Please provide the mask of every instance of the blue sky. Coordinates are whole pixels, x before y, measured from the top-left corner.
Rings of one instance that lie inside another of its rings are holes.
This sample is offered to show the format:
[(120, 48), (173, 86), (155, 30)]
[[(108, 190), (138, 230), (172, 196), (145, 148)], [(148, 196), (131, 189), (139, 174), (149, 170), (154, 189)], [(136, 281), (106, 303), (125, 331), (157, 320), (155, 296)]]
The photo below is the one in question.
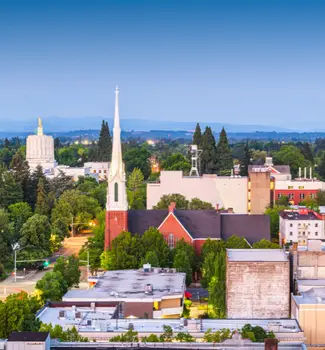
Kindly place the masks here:
[(258, 1), (162, 0), (141, 1), (137, 0), (42, 1), (27, 0), (0, 0), (0, 130), (5, 129), (7, 120), (27, 121), (39, 115), (44, 117), (57, 116), (69, 118), (88, 116), (113, 116), (114, 91), (116, 83), (121, 87), (121, 117), (161, 120), (220, 122), (238, 124), (261, 124), (304, 129), (325, 129), (325, 1), (301, 0)]

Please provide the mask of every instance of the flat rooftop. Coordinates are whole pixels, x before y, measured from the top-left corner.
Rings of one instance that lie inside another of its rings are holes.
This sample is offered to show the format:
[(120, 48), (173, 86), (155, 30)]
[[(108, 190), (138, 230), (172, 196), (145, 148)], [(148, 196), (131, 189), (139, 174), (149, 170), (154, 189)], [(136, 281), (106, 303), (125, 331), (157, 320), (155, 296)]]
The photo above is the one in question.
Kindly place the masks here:
[(317, 288), (312, 288), (307, 291), (303, 292), (301, 292), (301, 295), (293, 295), (293, 297), (297, 305), (304, 304), (308, 304), (306, 305), (312, 304), (325, 305), (325, 287), (315, 287)]
[[(144, 272), (143, 269), (135, 270), (122, 270), (108, 271), (96, 280), (96, 284), (92, 289), (84, 290), (69, 290), (63, 297), (63, 301), (124, 301), (128, 300), (141, 302), (146, 301), (158, 301), (162, 299), (166, 299), (176, 297), (182, 297), (185, 290), (185, 273), (171, 272), (162, 272), (162, 269), (155, 268), (150, 272)], [(152, 291), (148, 293), (148, 287), (152, 287)]]
[[(65, 308), (54, 308), (46, 307), (38, 317), (41, 322), (50, 323), (54, 326), (57, 324), (63, 327), (70, 325), (74, 325), (79, 332), (127, 332), (131, 324), (134, 330), (140, 333), (164, 333), (164, 325), (168, 325), (176, 332), (204, 333), (209, 329), (216, 331), (224, 328), (228, 328), (232, 330), (240, 329), (246, 324), (250, 324), (253, 326), (259, 326), (267, 330), (272, 330), (277, 333), (297, 333), (301, 332), (298, 322), (294, 319), (201, 319), (186, 320), (187, 322), (181, 319), (113, 319), (109, 318), (110, 310), (105, 311), (105, 308), (97, 308), (95, 313), (90, 310), (82, 310), (82, 317), (79, 321), (69, 317), (65, 319), (59, 317), (59, 312)], [(78, 311), (83, 308), (76, 307)]]
[(227, 249), (227, 256), (229, 261), (235, 261), (268, 262), (288, 262), (288, 255), (281, 249)]
[(103, 327), (110, 322), (116, 311), (116, 307), (97, 307), (94, 309), (90, 307), (80, 307), (78, 306), (74, 308), (70, 306), (71, 307), (47, 307), (42, 310), (38, 315), (38, 319), (42, 322), (48, 324), (52, 324), (52, 326), (59, 325), (65, 329), (65, 326), (74, 326), (80, 331), (93, 330), (103, 331), (107, 331)]
[(280, 213), (280, 215), (283, 219), (292, 220), (321, 220), (321, 216), (320, 218), (317, 213), (313, 212), (312, 210), (306, 209), (299, 209), (297, 210), (285, 210)]

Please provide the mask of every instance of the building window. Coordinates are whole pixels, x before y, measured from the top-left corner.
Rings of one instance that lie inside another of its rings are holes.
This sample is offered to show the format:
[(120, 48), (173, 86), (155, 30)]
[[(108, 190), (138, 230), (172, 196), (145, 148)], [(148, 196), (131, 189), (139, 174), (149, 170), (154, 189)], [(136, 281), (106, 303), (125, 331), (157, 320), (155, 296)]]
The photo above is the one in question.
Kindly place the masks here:
[(107, 172), (107, 170), (104, 170), (105, 175)]
[(289, 193), (289, 197), (288, 195), (289, 199), (289, 200), (293, 200), (294, 198), (294, 194), (293, 193)]
[(305, 236), (305, 231), (303, 231), (303, 235)]
[(302, 226), (301, 225), (301, 223), (298, 223), (298, 227)]
[(318, 236), (318, 232), (316, 230), (315, 235), (316, 236)]
[(311, 199), (315, 199), (315, 194), (313, 193), (310, 194)]
[(93, 172), (96, 173), (96, 169), (95, 168)]
[(293, 225), (294, 224), (290, 223), (290, 227), (293, 227)]
[(304, 193), (300, 193), (300, 199), (304, 199), (305, 198), (305, 194)]
[(101, 170), (99, 170), (99, 173), (101, 173)]
[(304, 189), (304, 186), (299, 186), (300, 191), (301, 190)]
[(280, 199), (282, 195), (281, 193), (278, 193), (278, 199)]
[(292, 230), (291, 232), (290, 230), (290, 236), (294, 235), (293, 234)]
[(168, 235), (168, 241), (167, 243), (170, 249), (173, 249), (175, 245), (175, 241), (174, 236), (172, 233)]
[(318, 227), (318, 223), (315, 223), (315, 227)]
[(288, 189), (293, 189), (293, 186), (288, 186)]
[(117, 202), (118, 202), (118, 183), (115, 183), (114, 186), (114, 201)]

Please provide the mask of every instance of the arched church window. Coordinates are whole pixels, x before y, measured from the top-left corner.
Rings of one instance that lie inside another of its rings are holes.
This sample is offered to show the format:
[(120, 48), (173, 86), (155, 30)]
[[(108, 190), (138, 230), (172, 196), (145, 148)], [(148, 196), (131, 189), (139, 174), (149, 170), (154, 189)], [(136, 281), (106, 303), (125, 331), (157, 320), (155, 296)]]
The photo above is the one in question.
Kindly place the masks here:
[(115, 183), (114, 186), (114, 201), (117, 202), (118, 202), (118, 183)]

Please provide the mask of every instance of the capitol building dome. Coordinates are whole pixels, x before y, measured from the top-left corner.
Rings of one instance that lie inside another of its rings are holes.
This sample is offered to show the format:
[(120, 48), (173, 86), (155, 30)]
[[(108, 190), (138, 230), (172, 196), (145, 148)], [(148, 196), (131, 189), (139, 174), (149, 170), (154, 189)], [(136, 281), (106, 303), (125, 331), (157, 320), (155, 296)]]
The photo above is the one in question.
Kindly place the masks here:
[(42, 123), (41, 118), (38, 118), (38, 127), (36, 135), (28, 135), (26, 143), (26, 159), (28, 162), (29, 166), (32, 171), (36, 169), (37, 165), (43, 167), (43, 171), (48, 173), (53, 172), (57, 164), (54, 157), (54, 141), (52, 136), (44, 135)]

